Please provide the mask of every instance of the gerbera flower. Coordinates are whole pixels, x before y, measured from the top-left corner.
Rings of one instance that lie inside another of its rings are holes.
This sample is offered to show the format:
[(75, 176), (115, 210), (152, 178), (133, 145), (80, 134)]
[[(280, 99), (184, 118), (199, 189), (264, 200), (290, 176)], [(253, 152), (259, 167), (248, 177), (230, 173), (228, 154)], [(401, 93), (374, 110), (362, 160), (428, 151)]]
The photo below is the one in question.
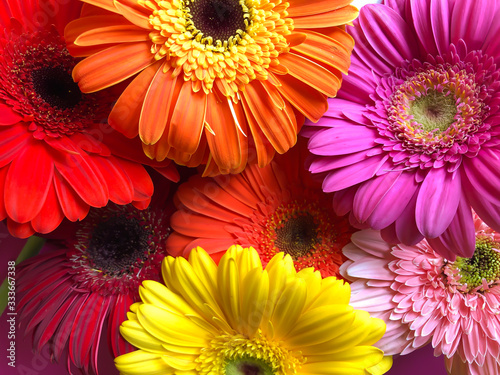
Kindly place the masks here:
[(156, 205), (145, 210), (138, 210), (131, 205), (119, 206), (113, 204), (101, 209), (92, 208), (86, 218), (76, 225), (76, 232), (71, 234), (60, 249), (28, 259), (19, 266), (17, 276), (17, 289), (20, 294), (17, 307), (27, 333), (32, 332), (34, 350), (40, 352), (46, 345), (52, 358), (57, 362), (66, 352), (68, 365), (72, 364), (88, 373), (97, 373), (97, 359), (101, 340), (105, 340), (103, 333), (107, 326), (109, 344), (115, 357), (133, 349), (119, 334), (118, 327), (126, 318), (126, 313), (132, 303), (139, 300), (138, 287), (143, 280), (159, 280), (161, 262), (166, 255), (165, 240), (169, 233), (169, 215), (172, 211)]
[(339, 276), (338, 269), (345, 259), (342, 255), (341, 248), (347, 244), (354, 229), (350, 226), (347, 218), (342, 218), (335, 215), (330, 203), (331, 197), (321, 191), (320, 183), (312, 179), (310, 174), (302, 167), (305, 153), (305, 142), (301, 143), (284, 155), (280, 155), (266, 167), (249, 166), (240, 175), (220, 176), (211, 179), (195, 176), (178, 188), (175, 198), (178, 211), (173, 214), (171, 224), (173, 231), (167, 242), (167, 248), (170, 255), (187, 257), (189, 253), (194, 247), (202, 245), (211, 256), (218, 260), (232, 243), (247, 247), (252, 247), (257, 250), (264, 265), (279, 251), (291, 255), (297, 269), (313, 267), (321, 272), (322, 276)]
[[(349, 74), (337, 99), (332, 99), (326, 116), (316, 125), (310, 123), (305, 134), (310, 137), (309, 149), (316, 156), (310, 166), (310, 171), (326, 173), (323, 186), (326, 192), (334, 192), (334, 202), (343, 201), (341, 215), (351, 210), (358, 221), (382, 232), (383, 237), (393, 243), (417, 244), (424, 237), (435, 240), (433, 247), (449, 260), (456, 255), (469, 257), (474, 249), (474, 231), (470, 206), (493, 228), (500, 231), (500, 155), (498, 102), (500, 97), (497, 38), (500, 24), (494, 20), (500, 3), (493, 0), (482, 1), (450, 0), (393, 1), (380, 5), (368, 5), (363, 8), (354, 28), (349, 29), (356, 42)], [(460, 239), (461, 247), (453, 247), (450, 238)]]
[[(472, 258), (457, 257), (455, 261), (449, 261), (438, 254), (426, 240), (414, 246), (399, 245), (392, 246), (385, 242), (377, 231), (365, 230), (353, 234), (351, 243), (344, 248), (344, 254), (350, 259), (342, 265), (341, 272), (352, 284), (352, 305), (356, 308), (366, 310), (373, 316), (383, 319), (387, 325), (387, 332), (377, 344), (386, 354), (406, 354), (430, 342), (435, 349), (435, 355), (444, 354), (447, 368), (452, 374), (487, 375), (500, 375), (500, 234), (488, 227), (478, 216), (474, 214), (475, 236), (475, 252)], [(462, 245), (457, 241), (456, 246)]]
[(385, 328), (382, 320), (371, 318), (365, 311), (353, 310), (349, 304), (350, 292), (349, 285), (332, 277), (324, 279), (310, 268), (296, 272), (290, 255), (276, 254), (264, 270), (255, 249), (232, 246), (222, 258), (218, 267), (203, 249), (197, 248), (190, 253), (189, 260), (167, 256), (161, 266), (165, 285), (152, 281), (144, 281), (139, 291), (142, 301), (132, 305), (128, 318), (120, 328), (122, 335), (139, 350), (126, 354), (115, 359), (116, 366), (122, 374), (215, 374), (288, 374), (366, 374), (365, 369), (381, 363), (383, 352), (372, 346), (383, 334)]
[(344, 32), (343, 25), (353, 20), (359, 12), (346, 0), (303, 1), (211, 0), (132, 1), (128, 0), (83, 0), (86, 4), (81, 18), (70, 23), (65, 32), (74, 56), (90, 56), (74, 67), (73, 76), (83, 92), (94, 92), (113, 85), (130, 77), (135, 77), (120, 97), (109, 117), (110, 124), (128, 137), (140, 135), (147, 155), (158, 160), (170, 158), (181, 164), (191, 166), (208, 163), (205, 175), (241, 172), (248, 162), (266, 166), (276, 152), (283, 153), (295, 144), (297, 133), (306, 117), (316, 122), (327, 109), (327, 96), (335, 96), (341, 82), (341, 72), (347, 72), (353, 39)]
[[(93, 95), (82, 94), (71, 78), (71, 73), (76, 61), (68, 52), (61, 34), (66, 23), (76, 17), (80, 9), (79, 3), (69, 3), (62, 8), (56, 0), (24, 1), (4, 0), (0, 18), (0, 128), (0, 221), (6, 218), (10, 233), (20, 237), (26, 237), (36, 232), (47, 233), (55, 229), (65, 217), (72, 221), (80, 220), (85, 217), (90, 207), (103, 207), (110, 201), (120, 204), (133, 203), (139, 207), (146, 207), (153, 191), (153, 184), (145, 169), (131, 158), (148, 163), (147, 157), (138, 157), (133, 149), (141, 144), (123, 137), (104, 123), (115, 97), (109, 91)], [(167, 168), (164, 173), (172, 179), (176, 178), (176, 170)], [(133, 156), (127, 159), (116, 156), (128, 153)], [(114, 138), (112, 147), (105, 141), (110, 137)], [(116, 150), (117, 136), (123, 140)]]

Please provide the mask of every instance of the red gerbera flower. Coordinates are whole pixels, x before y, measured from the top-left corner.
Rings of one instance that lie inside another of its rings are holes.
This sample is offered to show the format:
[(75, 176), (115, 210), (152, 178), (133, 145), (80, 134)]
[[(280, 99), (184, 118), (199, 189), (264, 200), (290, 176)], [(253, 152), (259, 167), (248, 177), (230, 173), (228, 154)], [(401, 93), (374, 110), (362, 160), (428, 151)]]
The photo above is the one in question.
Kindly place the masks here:
[(121, 206), (112, 204), (104, 208), (92, 208), (84, 220), (76, 224), (76, 231), (69, 236), (61, 249), (31, 258), (21, 264), (17, 271), (18, 310), (21, 320), (21, 326), (25, 327), (27, 333), (33, 332), (33, 349), (39, 353), (46, 345), (52, 358), (57, 361), (66, 354), (69, 369), (71, 364), (87, 373), (97, 373), (98, 352), (103, 330), (108, 329), (108, 341), (114, 356), (126, 353), (134, 349), (120, 336), (118, 328), (126, 318), (126, 313), (133, 302), (139, 301), (139, 286), (143, 280), (159, 280), (161, 263), (166, 254), (165, 241), (170, 232), (169, 219), (172, 210), (155, 202), (146, 210), (139, 210), (131, 205)]
[[(90, 207), (103, 207), (110, 201), (120, 204), (132, 203), (141, 208), (146, 207), (153, 191), (153, 185), (146, 171), (137, 161), (148, 162), (145, 157), (131, 161), (117, 156), (131, 153), (136, 156), (134, 148), (141, 145), (122, 137), (123, 142), (117, 143), (118, 135), (102, 120), (106, 118), (115, 98), (108, 92), (92, 95), (83, 95), (71, 77), (71, 72), (77, 61), (69, 55), (62, 36), (65, 25), (77, 16), (81, 7), (80, 3), (72, 0), (63, 7), (56, 0), (4, 0), (0, 14), (0, 220), (6, 219), (11, 234), (24, 238), (36, 232), (47, 233), (56, 228), (65, 217), (72, 221), (81, 220), (87, 215)], [(165, 174), (172, 179), (177, 179), (175, 170), (167, 168)], [(113, 136), (113, 144), (108, 145), (107, 139)]]
[(324, 277), (333, 275), (339, 277), (338, 269), (345, 259), (341, 252), (342, 247), (347, 244), (354, 229), (350, 226), (347, 218), (340, 218), (334, 214), (329, 195), (322, 192), (320, 183), (312, 179), (310, 174), (302, 167), (305, 144), (302, 143), (284, 155), (277, 156), (271, 164), (265, 167), (249, 166), (239, 175), (220, 176), (213, 178), (203, 178), (198, 175), (179, 187), (175, 197), (178, 211), (173, 214), (171, 224), (173, 231), (167, 240), (167, 251), (174, 256), (187, 256), (191, 250), (197, 246), (202, 246), (217, 261), (232, 244), (256, 248), (264, 265), (278, 252), (284, 252), (291, 255), (294, 260), (296, 268), (313, 267), (319, 270)]

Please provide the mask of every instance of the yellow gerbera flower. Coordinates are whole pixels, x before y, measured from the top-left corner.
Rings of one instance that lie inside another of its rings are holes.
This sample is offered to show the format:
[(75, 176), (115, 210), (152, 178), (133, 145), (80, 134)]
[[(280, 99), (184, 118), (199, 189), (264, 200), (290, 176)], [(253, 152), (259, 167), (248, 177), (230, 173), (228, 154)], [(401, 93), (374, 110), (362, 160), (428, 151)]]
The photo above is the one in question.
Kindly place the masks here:
[(189, 259), (168, 257), (163, 261), (162, 270), (165, 285), (152, 281), (145, 281), (139, 291), (142, 301), (132, 305), (128, 318), (120, 328), (122, 335), (140, 350), (116, 357), (116, 365), (122, 374), (151, 375), (155, 374), (212, 375), (273, 375), (298, 374), (331, 375), (382, 374), (390, 368), (390, 359), (383, 359), (383, 351), (370, 345), (378, 341), (386, 331), (383, 320), (370, 317), (367, 312), (353, 309), (349, 304), (350, 286), (333, 277), (321, 278), (320, 273), (308, 268), (296, 273), (291, 256), (278, 253), (263, 270), (258, 254), (253, 248), (244, 249), (240, 246), (232, 246), (222, 258), (217, 266), (207, 253), (199, 247), (190, 253)]

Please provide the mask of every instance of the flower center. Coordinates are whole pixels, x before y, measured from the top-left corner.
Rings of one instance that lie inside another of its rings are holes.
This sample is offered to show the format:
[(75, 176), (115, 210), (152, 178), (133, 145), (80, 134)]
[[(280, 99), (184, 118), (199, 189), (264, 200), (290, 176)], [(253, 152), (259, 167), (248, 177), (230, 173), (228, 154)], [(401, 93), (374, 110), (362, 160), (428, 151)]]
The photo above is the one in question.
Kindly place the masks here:
[(249, 23), (249, 15), (248, 10), (243, 1), (233, 0), (186, 0), (185, 5), (189, 22), (192, 24), (187, 27), (192, 33), (195, 38), (204, 44), (222, 46), (226, 46), (235, 44), (241, 40), (241, 36), (246, 30)]
[(54, 107), (65, 109), (74, 107), (79, 103), (82, 98), (82, 94), (78, 86), (73, 80), (70, 74), (61, 66), (54, 67), (42, 67), (31, 72), (31, 78), (33, 82), (33, 86), (38, 95), (49, 104)]
[(394, 165), (403, 168), (419, 168), (425, 170), (446, 166), (454, 170), (464, 157), (474, 158), (484, 143), (491, 139), (491, 110), (496, 108), (496, 103), (500, 94), (497, 83), (500, 71), (491, 58), (480, 51), (460, 52), (451, 44), (449, 53), (436, 61), (429, 57), (429, 61), (422, 63), (418, 61), (406, 62), (393, 74), (389, 74), (382, 78), (374, 95), (374, 106), (370, 107), (367, 114), (379, 135), (377, 142), (390, 156)]
[(208, 347), (202, 348), (200, 356), (194, 361), (198, 364), (195, 370), (201, 375), (215, 374), (232, 375), (289, 375), (296, 374), (297, 371), (306, 360), (299, 352), (291, 352), (282, 347), (278, 343), (268, 340), (259, 329), (254, 337), (249, 338), (241, 334), (222, 334), (212, 339)]
[(236, 358), (233, 360), (229, 360), (226, 365), (225, 370), (225, 375), (272, 375), (274, 374), (269, 364), (261, 360), (253, 358)]
[(341, 250), (350, 240), (350, 236), (355, 231), (349, 224), (348, 219), (338, 217), (334, 214), (329, 197), (321, 196), (311, 190), (293, 192), (295, 196), (302, 196), (304, 200), (297, 200), (290, 202), (281, 202), (271, 199), (266, 206), (257, 211), (251, 216), (248, 224), (241, 224), (241, 229), (237, 232), (238, 243), (243, 246), (254, 246), (259, 252), (260, 258), (264, 265), (278, 252), (284, 252), (290, 255), (293, 259), (297, 270), (308, 267), (313, 267), (321, 272), (323, 277), (332, 276), (341, 277), (337, 270), (345, 260)]
[(108, 273), (115, 273), (120, 271), (121, 269), (128, 268), (139, 259), (143, 261), (147, 254), (148, 246), (148, 238), (151, 233), (146, 228), (142, 227), (137, 219), (132, 217), (128, 218), (120, 216), (113, 216), (102, 221), (96, 226), (91, 235), (90, 241), (86, 251), (90, 261), (94, 268)]
[(76, 233), (76, 240), (67, 247), (72, 250), (67, 254), (73, 263), (73, 271), (76, 285), (81, 284), (87, 289), (91, 288), (93, 292), (104, 294), (117, 293), (125, 293), (138, 296), (138, 287), (144, 279), (159, 280), (161, 262), (166, 255), (165, 242), (171, 229), (165, 224), (169, 222), (164, 212), (150, 208), (146, 210), (139, 210), (130, 205), (122, 206), (111, 204), (104, 208), (98, 209), (91, 209), (88, 215), (81, 223)]
[(257, 0), (174, 0), (170, 2), (159, 0), (138, 0), (138, 4), (150, 12), (149, 22), (153, 29), (149, 34), (152, 44), (151, 50), (155, 59), (164, 61), (163, 71), (173, 77), (181, 76), (186, 81), (191, 81), (194, 93), (202, 90), (207, 94), (211, 93), (215, 85), (221, 95), (236, 101), (239, 93), (248, 83), (254, 80), (266, 80), (269, 76), (268, 67), (279, 65), (278, 54), (289, 51), (289, 45), (285, 36), (290, 34), (293, 29), (293, 20), (287, 17), (288, 3), (275, 3)]
[(53, 137), (70, 136), (75, 133), (83, 132), (94, 124), (106, 119), (115, 98), (104, 92), (89, 95), (85, 95), (81, 93), (76, 83), (72, 80), (71, 73), (76, 61), (68, 52), (64, 40), (56, 31), (41, 30), (33, 33), (19, 34), (15, 32), (9, 33), (5, 39), (0, 40), (0, 49), (2, 56), (0, 63), (0, 99), (4, 100), (12, 109), (21, 115), (35, 138), (42, 139), (46, 136)]
[(467, 293), (471, 291), (478, 291), (483, 292), (500, 280), (500, 244), (487, 237), (477, 237), (474, 255), (470, 258), (465, 258), (457, 257), (456, 261), (448, 263), (446, 267), (451, 269), (445, 271), (449, 281), (453, 285), (457, 285), (457, 289), (463, 292)]
[(449, 95), (445, 96), (441, 92), (433, 90), (429, 90), (426, 95), (418, 97), (411, 101), (409, 105), (409, 113), (418, 124), (420, 124), (424, 132), (431, 133), (434, 131), (443, 132), (449, 128), (449, 126), (455, 122), (455, 117), (457, 109), (455, 105), (455, 100), (453, 96)]
[(291, 212), (283, 214), (280, 224), (276, 227), (274, 243), (277, 248), (286, 253), (291, 255), (295, 259), (308, 255), (318, 241), (317, 234), (318, 227), (310, 213), (297, 210), (294, 214), (290, 215)]

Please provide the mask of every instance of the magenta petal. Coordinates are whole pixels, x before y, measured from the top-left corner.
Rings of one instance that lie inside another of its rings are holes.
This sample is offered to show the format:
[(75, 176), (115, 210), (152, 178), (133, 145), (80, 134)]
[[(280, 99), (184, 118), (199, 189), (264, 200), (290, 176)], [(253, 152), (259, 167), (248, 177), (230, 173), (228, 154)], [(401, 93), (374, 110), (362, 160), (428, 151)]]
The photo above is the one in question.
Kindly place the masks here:
[[(428, 54), (436, 55), (437, 51), (434, 40), (434, 36), (432, 28), (430, 27), (433, 14), (431, 13), (430, 4), (433, 0), (417, 0), (411, 2), (411, 13), (414, 26), (417, 36)], [(448, 25), (442, 25), (445, 26), (448, 28)], [(441, 0), (440, 3), (444, 3)]]
[(376, 130), (363, 126), (351, 124), (350, 122), (339, 120), (333, 121), (329, 121), (334, 125), (330, 128), (318, 132), (310, 138), (308, 145), (309, 150), (316, 155), (325, 155), (329, 156), (349, 154), (365, 150), (373, 147), (376, 145), (374, 141), (377, 137)]
[(447, 1), (440, 1), (432, 0), (430, 6), (430, 11), (431, 23), (436, 45), (438, 51), (441, 55), (446, 53), (449, 49), (450, 41), (450, 16), (449, 5)]
[(375, 175), (375, 174), (384, 164), (388, 157), (387, 155), (376, 155), (360, 162), (329, 173), (323, 182), (323, 190), (326, 192), (331, 192), (341, 190), (367, 180)]
[(395, 229), (397, 237), (401, 242), (407, 245), (415, 245), (423, 239), (423, 236), (420, 232), (417, 226), (415, 215), (416, 204), (418, 197), (419, 193), (417, 190), (408, 204), (401, 214), (395, 222)]
[(475, 248), (475, 229), (471, 209), (465, 198), (461, 198), (457, 212), (450, 225), (441, 236), (434, 239), (428, 239), (429, 243), (438, 254), (451, 261), (454, 261), (456, 255), (469, 258), (473, 255)]
[(410, 171), (406, 172), (403, 172), (375, 208), (367, 221), (370, 226), (374, 229), (380, 229), (384, 228), (395, 221), (400, 216), (414, 194), (418, 187), (414, 173)]
[(381, 236), (383, 240), (390, 244), (396, 244), (400, 243), (400, 241), (396, 233), (395, 227), (395, 223), (392, 223), (392, 224), (386, 227), (380, 231)]
[[(398, 179), (402, 172), (400, 171), (392, 171), (379, 176), (375, 177), (361, 185), (356, 194), (353, 204), (353, 211), (356, 218), (361, 222), (365, 222), (370, 215)], [(377, 230), (382, 228), (373, 228)]]
[(415, 216), (416, 214), (416, 223), (419, 230), (426, 238), (434, 238), (442, 234), (449, 225), (456, 213), (462, 193), (461, 188), (461, 178), (458, 172), (452, 173), (448, 173), (445, 168), (439, 168), (435, 169), (431, 169), (422, 183), (417, 197)]
[(333, 198), (333, 208), (335, 212), (338, 216), (345, 216), (348, 212), (352, 210), (353, 204), (353, 200), (358, 187), (354, 186), (334, 193)]
[(489, 149), (483, 149), (476, 157), (464, 160), (464, 167), (465, 173), (473, 188), (477, 191), (478, 195), (482, 195), (486, 199), (496, 205), (500, 205), (500, 165), (499, 161), (500, 157), (500, 152)]
[(466, 196), (472, 207), (481, 219), (489, 226), (496, 231), (500, 233), (500, 206), (494, 204), (486, 199), (475, 191), (466, 178), (463, 178), (463, 189), (465, 192)]
[[(468, 50), (481, 50), (486, 36), (486, 31), (490, 28), (496, 9), (497, 0), (482, 0), (480, 1), (457, 1), (454, 6), (451, 21), (451, 42), (455, 44), (461, 39), (465, 40)], [(471, 27), (471, 25), (477, 25), (480, 27)]]
[(373, 150), (367, 150), (347, 155), (335, 156), (327, 156), (320, 158), (315, 158), (312, 160), (308, 169), (313, 173), (317, 173), (324, 172), (336, 169), (359, 162), (367, 158), (369, 153)]
[(375, 5), (365, 5), (360, 13), (359, 20), (360, 25), (363, 30), (368, 41), (373, 49), (377, 52), (380, 57), (394, 67), (400, 67), (401, 61), (410, 60), (414, 57), (414, 51), (418, 49), (418, 45), (414, 39), (414, 35), (405, 20), (392, 9)]

